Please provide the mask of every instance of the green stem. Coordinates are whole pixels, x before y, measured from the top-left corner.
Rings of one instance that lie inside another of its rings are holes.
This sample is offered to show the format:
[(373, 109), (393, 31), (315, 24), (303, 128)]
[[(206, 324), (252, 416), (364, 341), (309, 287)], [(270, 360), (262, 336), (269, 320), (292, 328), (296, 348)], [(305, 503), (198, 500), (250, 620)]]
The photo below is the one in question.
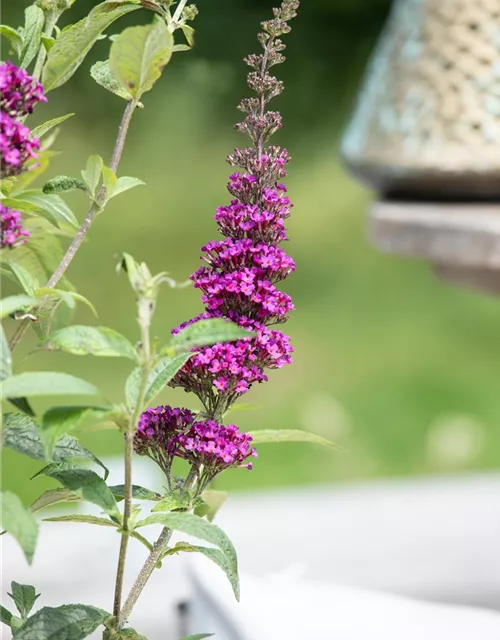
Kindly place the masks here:
[[(120, 613), (117, 617), (117, 625), (116, 627), (119, 631), (127, 621), (135, 605), (154, 570), (163, 556), (173, 531), (166, 527), (164, 527), (161, 532), (144, 564), (139, 573), (132, 587)], [(194, 484), (198, 476), (197, 470), (192, 466), (184, 485), (185, 490), (190, 490)]]
[(172, 19), (173, 29), (171, 30), (175, 30), (177, 24), (182, 15), (182, 13), (187, 2), (187, 0), (180, 0), (177, 6), (173, 16)]
[(129, 525), (132, 503), (132, 469), (133, 439), (136, 427), (144, 404), (151, 364), (151, 355), (149, 331), (150, 327), (150, 315), (141, 314), (141, 302), (139, 302), (139, 321), (141, 329), (142, 359), (142, 375), (136, 404), (130, 416), (130, 420), (125, 435), (125, 466), (124, 489), (124, 505), (122, 531), (115, 585), (113, 615), (118, 620), (121, 608), (126, 559), (130, 534)]
[[(89, 210), (60, 263), (45, 286), (50, 288), (54, 288), (66, 271), (78, 250), (84, 241), (87, 233), (100, 212), (105, 196), (105, 190), (103, 186), (98, 194), (96, 202), (93, 202)], [(110, 165), (110, 168), (116, 173), (120, 161), (123, 153), (124, 145), (132, 116), (136, 107), (136, 102), (132, 100), (127, 104), (119, 129)], [(30, 320), (26, 319), (21, 323), (9, 342), (10, 351), (12, 352), (24, 336), (30, 325)]]
[[(51, 37), (54, 28), (62, 12), (60, 11), (47, 11), (46, 14), (43, 35), (47, 37)], [(33, 76), (38, 82), (40, 80), (47, 55), (46, 49), (43, 43), (40, 43), (40, 47), (34, 69)]]
[(117, 629), (120, 630), (127, 621), (135, 605), (145, 586), (162, 556), (170, 539), (172, 532), (169, 528), (164, 527), (157, 541), (155, 542), (151, 551), (136, 579), (117, 619)]
[(121, 606), (126, 559), (130, 532), (128, 527), (131, 511), (131, 506), (132, 470), (133, 436), (129, 428), (125, 433), (125, 453), (124, 457), (125, 461), (124, 496), (124, 505), (122, 529), (115, 584), (113, 615), (116, 617), (119, 613)]

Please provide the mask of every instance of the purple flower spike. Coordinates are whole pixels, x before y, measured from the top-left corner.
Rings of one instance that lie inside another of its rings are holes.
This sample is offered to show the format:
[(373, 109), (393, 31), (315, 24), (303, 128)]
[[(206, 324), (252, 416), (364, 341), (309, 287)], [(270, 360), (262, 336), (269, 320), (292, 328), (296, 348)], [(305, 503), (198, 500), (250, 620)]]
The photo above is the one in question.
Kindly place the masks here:
[(19, 68), (8, 60), (7, 62), (0, 64), (0, 107), (2, 112), (6, 113), (12, 117), (18, 118), (25, 115), (31, 114), (35, 105), (39, 102), (47, 102), (42, 85), (29, 75), (25, 69)]
[(236, 128), (249, 135), (253, 145), (233, 151), (227, 161), (239, 170), (230, 175), (227, 187), (232, 197), (230, 204), (218, 208), (215, 217), (223, 240), (208, 242), (202, 249), (205, 264), (190, 277), (201, 293), (205, 311), (171, 331), (176, 336), (200, 319), (221, 318), (234, 322), (253, 333), (236, 341), (219, 343), (194, 350), (193, 355), (171, 381), (170, 385), (196, 394), (204, 405), (206, 419), (198, 420), (190, 410), (160, 406), (143, 412), (133, 441), (136, 452), (153, 458), (166, 473), (170, 487), (172, 463), (176, 457), (186, 459), (197, 473), (197, 496), (217, 474), (230, 467), (252, 469), (253, 463), (247, 459), (258, 456), (249, 434), (241, 433), (236, 425), (223, 425), (219, 421), (235, 400), (249, 390), (253, 384), (267, 381), (266, 369), (278, 369), (291, 362), (293, 350), (289, 337), (270, 326), (286, 321), (294, 307), (291, 298), (276, 286), (296, 269), (295, 262), (278, 245), (287, 239), (285, 222), (290, 215), (292, 206), (283, 183), (290, 158), (286, 150), (277, 146), (266, 146), (271, 135), (282, 126), (281, 114), (266, 110), (268, 102), (283, 91), (283, 83), (269, 74), (271, 67), (284, 61), (283, 51), (285, 46), (279, 37), (289, 32), (288, 21), (296, 16), (299, 0), (284, 0), (279, 8), (273, 10), (274, 18), (261, 24), (263, 31), (258, 38), (264, 50), (262, 54), (248, 56), (244, 61), (253, 69), (248, 75), (248, 85), (258, 96), (242, 100), (239, 109), (248, 115)]
[(253, 69), (248, 75), (248, 85), (258, 95), (243, 100), (238, 107), (247, 117), (235, 127), (250, 137), (253, 145), (236, 150), (226, 158), (229, 164), (239, 169), (229, 176), (228, 190), (233, 198), (229, 204), (218, 208), (214, 217), (225, 240), (208, 242), (202, 249), (205, 265), (191, 276), (194, 285), (202, 294), (204, 313), (174, 329), (175, 335), (200, 318), (223, 317), (256, 331), (257, 336), (229, 344), (219, 344), (199, 350), (174, 378), (170, 386), (180, 386), (197, 394), (210, 415), (221, 415), (239, 395), (246, 393), (253, 383), (266, 381), (265, 368), (275, 369), (291, 362), (292, 348), (288, 337), (281, 332), (268, 329), (270, 325), (285, 322), (294, 306), (290, 297), (275, 286), (295, 270), (295, 262), (277, 244), (287, 240), (285, 221), (290, 215), (292, 205), (282, 182), (287, 173), (286, 167), (290, 159), (287, 149), (277, 146), (266, 146), (272, 134), (282, 126), (280, 113), (266, 110), (268, 102), (283, 91), (283, 83), (269, 73), (270, 68), (284, 61), (283, 51), (285, 46), (279, 37), (289, 32), (288, 21), (295, 17), (299, 2), (295, 0), (286, 0), (274, 12), (274, 19), (261, 24), (263, 31), (258, 37), (264, 50), (262, 54), (248, 56), (244, 61)]
[(30, 232), (22, 228), (22, 217), (20, 212), (8, 208), (0, 204), (0, 248), (12, 248), (26, 242), (26, 238), (30, 235)]
[(6, 113), (0, 112), (0, 152), (1, 162), (0, 169), (1, 177), (6, 177), (18, 175), (23, 171), (24, 165), (30, 158), (37, 158), (36, 152), (40, 147), (38, 139), (30, 139), (30, 130), (20, 122), (15, 120)]

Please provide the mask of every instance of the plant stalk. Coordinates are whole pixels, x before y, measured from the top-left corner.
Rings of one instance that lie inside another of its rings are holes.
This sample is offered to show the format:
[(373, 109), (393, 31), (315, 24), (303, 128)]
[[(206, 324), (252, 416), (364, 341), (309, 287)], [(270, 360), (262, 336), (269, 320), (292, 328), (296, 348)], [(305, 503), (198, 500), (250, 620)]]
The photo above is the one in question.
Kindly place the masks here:
[(173, 532), (168, 527), (164, 527), (160, 535), (154, 545), (145, 563), (139, 573), (134, 583), (120, 613), (117, 618), (117, 629), (120, 630), (127, 621), (134, 607), (146, 584), (162, 556)]
[[(52, 10), (54, 11), (47, 11), (46, 14), (43, 35), (47, 37), (51, 37), (55, 26), (63, 11)], [(33, 77), (38, 81), (40, 80), (47, 55), (47, 52), (44, 44), (40, 42), (40, 46), (33, 73)]]
[(185, 6), (187, 2), (187, 0), (180, 0), (180, 1), (177, 6), (173, 16), (172, 19), (173, 29), (175, 29), (178, 22), (182, 15)]
[(136, 404), (130, 416), (130, 420), (125, 435), (125, 466), (124, 489), (124, 505), (122, 531), (115, 585), (113, 616), (118, 619), (121, 607), (127, 550), (130, 534), (129, 525), (132, 503), (132, 470), (133, 440), (134, 434), (144, 403), (151, 364), (150, 338), (149, 333), (151, 316), (141, 314), (141, 302), (139, 302), (139, 321), (141, 329), (142, 359), (142, 375)]
[[(121, 611), (117, 617), (117, 625), (116, 627), (119, 631), (127, 621), (136, 603), (148, 581), (166, 549), (168, 543), (172, 534), (172, 530), (165, 526), (161, 532), (150, 553), (138, 575), (132, 587)], [(192, 466), (184, 484), (184, 489), (191, 490), (198, 477), (198, 470)]]
[[(100, 211), (105, 197), (105, 190), (102, 186), (95, 203), (94, 201), (60, 263), (45, 286), (49, 288), (54, 288), (64, 274), (84, 240), (88, 231), (92, 225)], [(116, 173), (120, 161), (122, 156), (125, 142), (131, 119), (136, 107), (136, 102), (132, 99), (127, 105), (120, 124), (117, 137), (110, 164), (110, 168)], [(25, 319), (21, 323), (9, 342), (10, 351), (12, 352), (24, 336), (30, 325), (30, 319)]]

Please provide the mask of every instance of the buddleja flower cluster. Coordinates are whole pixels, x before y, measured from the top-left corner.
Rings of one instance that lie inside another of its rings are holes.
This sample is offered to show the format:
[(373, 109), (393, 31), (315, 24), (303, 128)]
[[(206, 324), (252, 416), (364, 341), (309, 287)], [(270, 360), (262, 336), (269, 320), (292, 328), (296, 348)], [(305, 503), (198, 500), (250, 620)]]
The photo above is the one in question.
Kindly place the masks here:
[(223, 425), (214, 420), (197, 421), (194, 413), (187, 409), (173, 408), (169, 406), (160, 406), (144, 412), (141, 416), (134, 439), (134, 447), (136, 452), (142, 455), (148, 455), (158, 463), (170, 482), (171, 468), (175, 458), (185, 459), (201, 471), (199, 486), (200, 492), (220, 472), (230, 467), (237, 466), (252, 469), (252, 462), (246, 463), (247, 458), (257, 455), (255, 449), (250, 446), (252, 438), (247, 434), (241, 433), (235, 425)]
[[(0, 155), (1, 159), (0, 168), (0, 177), (7, 177), (19, 175), (23, 170), (28, 159), (37, 158), (37, 151), (40, 147), (39, 140), (31, 137), (30, 129), (23, 124), (21, 119), (32, 112), (34, 107), (37, 103), (46, 101), (42, 85), (33, 78), (23, 69), (19, 68), (11, 62), (0, 63)], [(20, 212), (1, 207), (0, 235), (1, 247), (12, 247), (22, 243), (29, 233), (22, 230), (22, 218)]]
[(25, 238), (30, 235), (29, 231), (23, 229), (22, 224), (22, 217), (20, 212), (14, 210), (6, 207), (0, 203), (0, 247), (4, 248), (8, 247), (11, 248), (25, 242)]
[[(257, 456), (250, 446), (251, 436), (240, 433), (235, 425), (224, 427), (219, 421), (235, 400), (250, 389), (253, 384), (267, 381), (266, 369), (279, 369), (291, 361), (292, 347), (288, 336), (270, 326), (285, 322), (294, 307), (291, 297), (276, 286), (295, 270), (295, 262), (278, 245), (288, 239), (285, 223), (290, 214), (292, 206), (283, 183), (289, 158), (288, 151), (278, 146), (267, 146), (269, 139), (282, 125), (280, 113), (267, 110), (268, 102), (283, 91), (283, 83), (269, 73), (271, 67), (284, 61), (282, 36), (290, 31), (288, 21), (295, 17), (299, 1), (286, 0), (274, 12), (274, 19), (261, 23), (262, 31), (258, 37), (264, 53), (248, 56), (244, 61), (253, 69), (248, 75), (248, 85), (257, 95), (240, 102), (239, 109), (247, 115), (235, 128), (251, 137), (251, 146), (234, 150), (227, 163), (239, 169), (229, 177), (228, 190), (232, 197), (231, 203), (218, 208), (214, 218), (224, 239), (210, 242), (201, 248), (204, 265), (191, 276), (195, 288), (200, 290), (205, 312), (173, 330), (174, 335), (201, 319), (220, 317), (235, 322), (253, 334), (233, 343), (221, 343), (199, 349), (173, 379), (170, 386), (182, 388), (197, 395), (210, 419), (196, 422), (188, 410), (163, 407), (148, 410), (141, 418), (136, 438), (136, 450), (155, 459), (168, 473), (174, 456), (183, 457), (213, 474), (229, 466), (240, 466), (249, 455)], [(172, 410), (184, 426), (172, 428)]]

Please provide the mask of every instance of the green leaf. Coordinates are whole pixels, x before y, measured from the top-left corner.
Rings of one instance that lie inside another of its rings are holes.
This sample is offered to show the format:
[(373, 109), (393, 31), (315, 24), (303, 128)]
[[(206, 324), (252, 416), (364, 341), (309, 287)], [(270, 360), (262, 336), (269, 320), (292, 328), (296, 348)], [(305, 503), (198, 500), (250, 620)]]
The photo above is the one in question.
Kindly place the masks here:
[(223, 505), (226, 501), (228, 497), (228, 493), (224, 491), (210, 490), (205, 490), (201, 495), (202, 500), (208, 505), (208, 510), (206, 513), (207, 518), (209, 522), (212, 522), (216, 515), (218, 511)]
[(46, 475), (50, 477), (53, 473), (74, 469), (84, 468), (84, 465), (89, 461), (84, 458), (68, 458), (58, 462), (54, 462), (47, 465), (43, 467), (29, 479), (32, 480), (43, 475)]
[(68, 470), (54, 471), (44, 475), (48, 475), (58, 481), (66, 488), (82, 498), (84, 500), (90, 502), (99, 506), (109, 513), (116, 513), (118, 510), (115, 498), (103, 479), (93, 471), (85, 469), (70, 469)]
[(55, 153), (49, 150), (42, 150), (38, 155), (36, 159), (32, 159), (27, 162), (25, 166), (25, 171), (18, 176), (12, 192), (13, 196), (21, 193), (27, 189), (27, 187), (40, 177), (50, 166), (50, 159)]
[(152, 508), (152, 512), (172, 511), (180, 509), (187, 509), (190, 505), (190, 496), (188, 492), (182, 490), (174, 490), (164, 497)]
[(58, 224), (61, 223), (68, 223), (74, 227), (78, 227), (78, 221), (71, 210), (58, 194), (46, 194), (41, 190), (37, 189), (33, 189), (18, 194), (24, 202), (35, 206), (37, 212)]
[(225, 533), (218, 527), (193, 514), (177, 512), (161, 513), (152, 515), (136, 524), (136, 528), (151, 524), (161, 524), (169, 528), (206, 541), (218, 547), (227, 560), (227, 571), (232, 575), (232, 584), (237, 600), (239, 596), (237, 585), (237, 577), (238, 573), (236, 552), (232, 543)]
[(91, 524), (100, 526), (104, 526), (117, 528), (117, 524), (111, 520), (104, 518), (90, 515), (80, 514), (74, 514), (72, 515), (56, 516), (48, 518), (44, 518), (44, 522), (67, 522), (78, 523)]
[[(132, 485), (132, 498), (140, 500), (146, 500), (157, 501), (161, 499), (161, 495), (148, 489), (138, 485)], [(125, 489), (124, 485), (115, 485), (113, 486), (109, 486), (109, 488), (115, 497), (117, 501), (123, 500), (125, 496)]]
[(338, 445), (316, 434), (299, 430), (259, 430), (250, 432), (253, 439), (252, 444), (276, 443), (289, 442), (306, 442), (320, 445), (335, 449), (339, 449)]
[(126, 640), (124, 639), (133, 640), (147, 640), (146, 637), (138, 633), (135, 629), (129, 627), (120, 630), (116, 636), (116, 640)]
[(42, 435), (48, 454), (47, 458), (51, 457), (50, 453), (54, 444), (64, 434), (70, 433), (90, 420), (98, 420), (107, 413), (111, 409), (107, 407), (69, 406), (59, 406), (52, 408), (45, 412), (42, 421)]
[[(67, 310), (68, 306), (61, 305), (62, 299), (60, 296), (52, 295), (45, 295), (40, 298), (37, 307), (37, 311), (38, 323), (33, 324), (33, 328), (40, 340), (44, 340), (48, 337), (57, 318), (61, 308)], [(41, 290), (39, 288), (35, 290), (35, 294)]]
[[(21, 414), (7, 413), (2, 416), (4, 421), (3, 440), (4, 446), (17, 452), (39, 460), (45, 460), (46, 458), (41, 432), (35, 422), (28, 416)], [(91, 452), (80, 444), (77, 439), (69, 435), (65, 435), (56, 442), (52, 452), (52, 460), (57, 463), (67, 460), (78, 458), (91, 460), (103, 468), (106, 478), (109, 472), (104, 464)], [(37, 475), (45, 471), (42, 469)]]
[(101, 61), (95, 63), (91, 68), (90, 73), (93, 79), (100, 85), (112, 93), (128, 101), (132, 99), (132, 95), (127, 91), (116, 81), (111, 72), (108, 61)]
[(163, 68), (169, 61), (172, 55), (173, 37), (164, 21), (158, 20), (149, 25), (136, 26), (127, 28), (113, 41), (110, 51), (109, 65), (113, 75), (120, 85), (130, 93), (134, 99), (139, 99), (146, 92), (150, 90), (161, 75)]
[(174, 554), (182, 551), (187, 552), (198, 552), (204, 555), (220, 567), (226, 575), (233, 589), (236, 600), (239, 600), (240, 592), (239, 583), (239, 579), (236, 567), (231, 563), (226, 555), (218, 549), (194, 545), (184, 542), (180, 542), (165, 553), (165, 556)]
[[(5, 413), (3, 417), (4, 421), (3, 438), (3, 446), (36, 460), (46, 460), (46, 454), (41, 432), (37, 425), (30, 417), (17, 413)], [(56, 442), (52, 450), (52, 460), (57, 463), (76, 459), (90, 460), (101, 467), (104, 471), (104, 478), (108, 477), (109, 472), (106, 466), (90, 451), (84, 447), (72, 436), (65, 435)], [(39, 475), (47, 471), (46, 467), (32, 477)]]
[(46, 275), (43, 266), (35, 253), (25, 246), (19, 247), (8, 256), (8, 264), (14, 274), (25, 291), (33, 298), (34, 291), (40, 286), (40, 281), (45, 279)]
[(8, 40), (14, 51), (19, 58), (22, 50), (23, 41), (19, 33), (8, 25), (0, 25), (0, 36)]
[(104, 30), (116, 20), (126, 14), (139, 8), (139, 4), (103, 2), (92, 9), (87, 17), (74, 24), (62, 31), (55, 44), (49, 52), (43, 72), (42, 81), (45, 91), (49, 91), (60, 86), (70, 79), (81, 64), (87, 54)]
[(87, 161), (85, 170), (81, 171), (82, 178), (88, 189), (91, 195), (95, 197), (97, 187), (100, 182), (103, 166), (103, 161), (101, 157), (97, 155), (91, 155)]
[(24, 622), (21, 618), (17, 616), (13, 616), (11, 620), (11, 625), (10, 625), (12, 630), (13, 636), (14, 637), (17, 631), (23, 626)]
[(75, 325), (62, 329), (50, 335), (43, 346), (51, 350), (58, 350), (63, 351), (77, 355), (88, 355), (114, 357), (125, 357), (130, 359), (137, 360), (137, 354), (132, 344), (123, 336), (119, 333), (111, 329), (104, 327), (98, 327), (79, 325)]
[(190, 49), (192, 48), (188, 45), (184, 44), (175, 44), (172, 50), (173, 53), (180, 52), (184, 52), (192, 50)]
[(102, 169), (103, 181), (103, 185), (106, 191), (105, 195), (106, 201), (112, 198), (115, 192), (117, 183), (117, 177), (114, 171), (110, 168), (104, 165)]
[(20, 310), (25, 311), (31, 307), (35, 301), (31, 296), (20, 294), (7, 297), (1, 300), (0, 301), (0, 319), (3, 319), (8, 316)]
[(195, 348), (214, 344), (218, 342), (229, 342), (239, 340), (243, 338), (250, 338), (256, 334), (240, 327), (235, 323), (227, 321), (221, 318), (215, 318), (200, 320), (182, 330), (179, 334), (175, 335), (172, 341), (172, 345), (178, 349), (187, 350)]
[(212, 637), (215, 635), (211, 633), (205, 634), (201, 633), (203, 634), (197, 634), (186, 636), (180, 639), (181, 640), (203, 640), (207, 638)]
[[(145, 399), (145, 404), (149, 404), (164, 388), (189, 359), (193, 355), (190, 353), (184, 353), (171, 358), (164, 357), (154, 366), (148, 377)], [(141, 376), (141, 370), (139, 367), (133, 370), (126, 382), (126, 399), (129, 407), (134, 407), (137, 402)]]
[(86, 191), (86, 184), (81, 180), (77, 178), (73, 178), (66, 176), (59, 176), (50, 180), (44, 185), (42, 190), (44, 194), (50, 194), (67, 192), (75, 190), (81, 190)]
[(62, 502), (66, 502), (81, 501), (81, 497), (66, 489), (52, 489), (45, 492), (31, 505), (30, 510), (34, 513), (48, 506)]
[(34, 291), (36, 299), (48, 296), (53, 296), (60, 300), (65, 302), (70, 309), (74, 309), (77, 301), (85, 304), (91, 309), (95, 316), (98, 315), (94, 305), (85, 297), (73, 291), (67, 291), (45, 287), (40, 287)]
[(113, 197), (114, 197), (124, 192), (137, 186), (146, 185), (143, 181), (137, 178), (125, 176), (118, 178), (118, 180), (114, 192)]
[(23, 397), (63, 395), (96, 395), (101, 392), (93, 385), (81, 379), (65, 373), (57, 372), (26, 372), (9, 377), (1, 383), (0, 390), (4, 397), (11, 397), (16, 398)]
[(0, 324), (0, 382), (12, 375), (12, 357), (9, 345), (7, 340), (2, 326)]
[(22, 627), (15, 635), (15, 640), (82, 640), (90, 635), (110, 618), (110, 614), (95, 607), (78, 604), (55, 607), (43, 607), (27, 620)]
[[(22, 193), (20, 197), (8, 197), (2, 199), (2, 204), (7, 207), (18, 210), (22, 213), (33, 214), (42, 214), (42, 211), (39, 206), (28, 201), (22, 199)], [(51, 217), (50, 221), (55, 223), (55, 219)]]
[(35, 414), (31, 406), (26, 398), (9, 398), (8, 401), (14, 406), (21, 411), (29, 416), (33, 417)]
[(13, 600), (19, 613), (24, 621), (28, 616), (40, 594), (36, 594), (35, 586), (27, 585), (23, 585), (13, 581), (11, 583), (11, 589), (12, 593), (8, 594)]
[(20, 66), (27, 68), (38, 52), (41, 44), (41, 38), (44, 22), (44, 13), (37, 5), (30, 5), (25, 11), (25, 22), (23, 34), (23, 46), (20, 57)]
[(10, 492), (1, 492), (0, 496), (2, 527), (15, 538), (21, 547), (29, 564), (31, 564), (35, 550), (38, 533), (38, 525), (31, 511), (24, 506), (18, 496)]
[(55, 37), (42, 35), (41, 37), (41, 41), (47, 53), (48, 51), (49, 53), (50, 49), (54, 46), (56, 39), (54, 38)]
[(181, 27), (184, 35), (189, 46), (189, 47), (193, 47), (194, 43), (194, 28), (186, 24)]
[(2, 605), (0, 605), (0, 621), (10, 627), (13, 614), (9, 611)]
[(31, 136), (35, 138), (40, 138), (50, 131), (52, 129), (74, 115), (74, 113), (68, 113), (68, 114), (49, 120), (42, 124), (34, 128), (31, 132)]

